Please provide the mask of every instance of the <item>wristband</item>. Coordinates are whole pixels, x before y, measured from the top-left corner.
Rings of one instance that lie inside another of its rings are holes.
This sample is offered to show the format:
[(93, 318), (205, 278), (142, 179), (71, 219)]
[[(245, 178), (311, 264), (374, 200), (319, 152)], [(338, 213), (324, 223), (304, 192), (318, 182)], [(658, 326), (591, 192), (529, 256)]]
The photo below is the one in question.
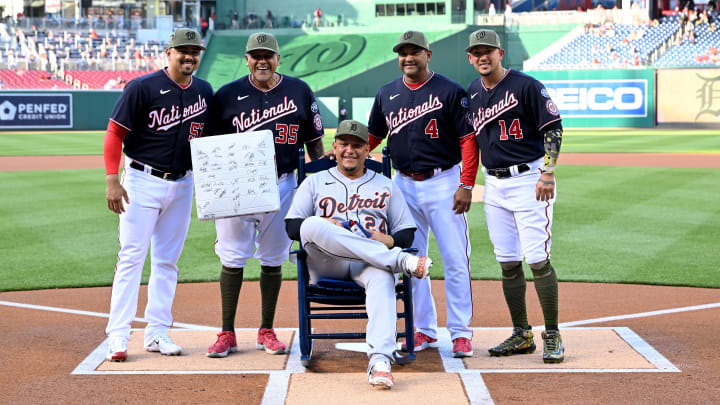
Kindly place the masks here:
[(464, 183), (460, 183), (459, 187), (461, 187), (468, 190), (472, 190), (473, 188), (473, 186), (462, 184)]

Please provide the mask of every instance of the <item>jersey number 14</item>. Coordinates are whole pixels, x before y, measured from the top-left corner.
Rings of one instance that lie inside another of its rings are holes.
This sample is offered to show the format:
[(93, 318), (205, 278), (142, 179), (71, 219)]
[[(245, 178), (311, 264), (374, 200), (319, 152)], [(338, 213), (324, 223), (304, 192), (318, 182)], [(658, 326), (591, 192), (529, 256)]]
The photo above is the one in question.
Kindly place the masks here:
[(504, 120), (499, 120), (499, 123), (501, 130), (500, 140), (503, 141), (509, 139), (509, 135), (513, 137), (517, 140), (523, 139), (523, 134), (522, 129), (520, 125), (519, 119), (515, 118), (512, 122), (509, 129), (509, 134), (508, 136), (508, 131), (506, 127), (506, 124)]

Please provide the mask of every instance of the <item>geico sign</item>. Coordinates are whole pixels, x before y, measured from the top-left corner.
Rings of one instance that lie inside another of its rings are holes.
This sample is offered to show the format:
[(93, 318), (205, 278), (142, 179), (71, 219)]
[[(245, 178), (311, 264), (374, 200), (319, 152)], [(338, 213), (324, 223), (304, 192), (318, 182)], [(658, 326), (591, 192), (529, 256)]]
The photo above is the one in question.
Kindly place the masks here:
[(647, 115), (647, 84), (645, 80), (629, 80), (625, 81), (554, 81), (544, 82), (549, 94), (560, 110), (562, 116), (586, 117), (599, 116), (608, 117), (612, 116), (637, 117), (643, 117)]
[(621, 88), (596, 87), (591, 89), (583, 88), (564, 88), (548, 90), (553, 100), (561, 110), (583, 110), (587, 109), (596, 110), (610, 110), (614, 108), (620, 110), (633, 110), (642, 106), (644, 101), (643, 92), (638, 88), (627, 87)]

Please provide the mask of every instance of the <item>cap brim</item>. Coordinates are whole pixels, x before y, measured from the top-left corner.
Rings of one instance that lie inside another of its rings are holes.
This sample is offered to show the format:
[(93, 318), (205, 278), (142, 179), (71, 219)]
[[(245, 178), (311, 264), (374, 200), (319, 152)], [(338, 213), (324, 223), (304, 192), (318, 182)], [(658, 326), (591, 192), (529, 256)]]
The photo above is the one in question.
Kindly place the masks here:
[(336, 139), (341, 136), (352, 136), (358, 139), (359, 139), (365, 143), (368, 143), (369, 141), (355, 134), (347, 133), (336, 133), (335, 135), (335, 139)]
[(467, 52), (470, 52), (471, 49), (477, 46), (486, 46), (493, 47), (499, 49), (503, 49), (500, 47), (495, 45), (489, 44), (474, 44), (465, 48), (466, 53)]
[(190, 46), (197, 47), (203, 50), (207, 50), (205, 49), (207, 48), (201, 45), (191, 44), (178, 44), (180, 45), (168, 46), (168, 50), (170, 48), (175, 48), (183, 46)]
[(412, 45), (429, 51), (430, 50), (429, 47), (424, 47), (412, 42), (401, 42), (403, 43), (399, 43), (392, 48), (393, 52), (398, 53), (401, 47), (405, 46), (406, 45)]
[(259, 50), (264, 50), (271, 51), (277, 54), (279, 54), (279, 51), (269, 47), (256, 47), (254, 48), (245, 52), (248, 53)]

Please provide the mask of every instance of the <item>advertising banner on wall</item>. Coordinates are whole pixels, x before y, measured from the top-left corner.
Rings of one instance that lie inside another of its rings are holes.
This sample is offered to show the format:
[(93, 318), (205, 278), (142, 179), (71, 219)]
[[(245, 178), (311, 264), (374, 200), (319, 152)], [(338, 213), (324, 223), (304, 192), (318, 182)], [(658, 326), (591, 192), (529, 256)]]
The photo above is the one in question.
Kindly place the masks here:
[(658, 89), (657, 112), (657, 123), (690, 124), (720, 124), (720, 69), (664, 69), (657, 72)]
[(560, 111), (564, 126), (569, 127), (653, 127), (655, 122), (654, 87), (654, 74), (652, 69), (640, 70), (541, 71), (528, 73), (542, 82)]
[(40, 93), (32, 94), (10, 93), (1, 93), (0, 98), (0, 130), (7, 129), (54, 128), (72, 128), (73, 124), (72, 99), (72, 94), (44, 94)]

